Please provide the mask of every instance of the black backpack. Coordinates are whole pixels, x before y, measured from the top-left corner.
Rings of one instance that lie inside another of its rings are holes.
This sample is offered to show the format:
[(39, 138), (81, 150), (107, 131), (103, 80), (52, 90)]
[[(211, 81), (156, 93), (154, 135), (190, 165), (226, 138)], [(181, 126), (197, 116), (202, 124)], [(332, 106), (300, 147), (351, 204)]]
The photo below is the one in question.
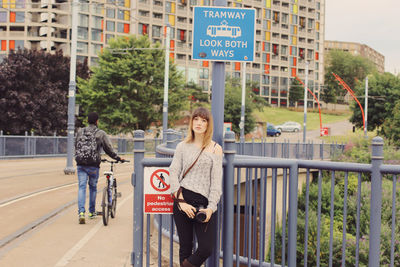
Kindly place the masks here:
[(99, 164), (101, 160), (97, 148), (96, 136), (95, 135), (98, 129), (90, 130), (86, 127), (87, 128), (83, 128), (82, 134), (78, 138), (76, 142), (75, 159), (78, 165), (94, 165)]

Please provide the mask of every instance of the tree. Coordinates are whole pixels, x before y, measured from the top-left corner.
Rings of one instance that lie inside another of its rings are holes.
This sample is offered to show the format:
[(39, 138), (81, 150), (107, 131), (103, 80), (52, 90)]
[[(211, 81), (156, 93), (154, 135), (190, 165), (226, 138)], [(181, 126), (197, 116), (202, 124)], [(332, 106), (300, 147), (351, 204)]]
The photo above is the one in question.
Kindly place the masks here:
[[(393, 127), (397, 127), (400, 123), (396, 123), (396, 119), (394, 116), (393, 112), (396, 112), (395, 106), (396, 102), (400, 100), (400, 79), (390, 73), (380, 74), (376, 73), (369, 76), (368, 85), (368, 97), (369, 95), (368, 104), (368, 130), (371, 131), (375, 129), (380, 129), (384, 124), (387, 121), (385, 130), (383, 131), (386, 137), (391, 136), (390, 131), (392, 131)], [(352, 116), (350, 120), (356, 127), (361, 128), (363, 127), (363, 121), (361, 111), (357, 103), (354, 101), (350, 107), (353, 112)], [(359, 100), (365, 110), (362, 96), (365, 96), (365, 83), (363, 82), (358, 85), (355, 90), (355, 95), (360, 96)]]
[(325, 71), (325, 86), (323, 92), (322, 90), (321, 98), (324, 102), (329, 103), (336, 103), (347, 94), (347, 91), (343, 89), (341, 85), (339, 85), (335, 78), (332, 74), (332, 72), (340, 76), (347, 84), (352, 90), (354, 90), (358, 81), (363, 80), (369, 74), (373, 73), (376, 69), (373, 63), (369, 60), (360, 56), (353, 56), (351, 53), (339, 50), (331, 50), (327, 55), (327, 67)]
[(187, 91), (189, 100), (190, 102), (190, 113), (192, 113), (193, 108), (197, 106), (201, 106), (205, 103), (208, 103), (209, 101), (209, 95), (205, 92), (203, 90), (200, 86), (191, 81), (187, 83), (185, 87)]
[[(146, 130), (154, 123), (159, 124), (162, 119), (163, 109), (164, 75), (164, 65), (165, 52), (158, 43), (152, 46), (147, 36), (123, 36), (110, 40), (109, 47), (104, 49), (99, 55), (99, 65), (93, 69), (93, 74), (89, 80), (79, 79), (80, 93), (76, 98), (85, 111), (95, 111), (99, 112), (101, 127), (114, 134), (119, 133), (130, 133), (138, 129)], [(169, 80), (168, 111), (169, 121), (174, 121), (178, 116), (184, 102), (187, 98), (187, 93), (183, 89), (184, 81), (174, 64), (169, 65)]]
[[(69, 72), (70, 66), (70, 58), (63, 56), (62, 51), (58, 51), (54, 54), (46, 53), (42, 51), (30, 50), (25, 50), (12, 51), (4, 60), (0, 65), (0, 114), (0, 129), (9, 134), (20, 135), (27, 131), (31, 131), (38, 135), (53, 135), (55, 131), (60, 135), (66, 135), (67, 124)], [(77, 64), (77, 76), (88, 78), (89, 72), (86, 61), (84, 64)]]
[[(242, 94), (241, 83), (239, 79), (227, 79), (225, 86), (225, 99), (224, 118), (225, 122), (232, 122), (232, 130), (237, 136), (240, 132), (239, 126), (241, 114), (241, 96)], [(266, 103), (262, 97), (256, 95), (253, 91), (254, 85), (248, 82), (246, 85), (245, 110), (245, 122), (244, 133), (246, 134), (254, 130), (255, 124), (255, 120), (252, 114), (253, 110), (257, 109), (261, 110)]]
[(298, 101), (304, 99), (304, 87), (297, 79), (293, 79), (291, 85), (289, 89), (289, 101), (291, 105), (295, 105), (296, 102), (296, 105)]

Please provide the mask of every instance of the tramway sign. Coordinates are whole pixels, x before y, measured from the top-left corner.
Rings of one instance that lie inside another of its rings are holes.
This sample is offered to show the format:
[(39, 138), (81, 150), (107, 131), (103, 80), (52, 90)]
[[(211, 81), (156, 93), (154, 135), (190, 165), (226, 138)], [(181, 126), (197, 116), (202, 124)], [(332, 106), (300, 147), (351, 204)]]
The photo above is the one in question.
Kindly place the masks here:
[(173, 201), (170, 194), (169, 174), (168, 170), (160, 168), (144, 168), (144, 213), (161, 214), (168, 214), (172, 213), (173, 209)]
[(194, 7), (193, 31), (193, 38), (192, 59), (199, 60), (224, 61), (254, 61), (255, 33), (255, 9), (240, 8), (202, 7)]

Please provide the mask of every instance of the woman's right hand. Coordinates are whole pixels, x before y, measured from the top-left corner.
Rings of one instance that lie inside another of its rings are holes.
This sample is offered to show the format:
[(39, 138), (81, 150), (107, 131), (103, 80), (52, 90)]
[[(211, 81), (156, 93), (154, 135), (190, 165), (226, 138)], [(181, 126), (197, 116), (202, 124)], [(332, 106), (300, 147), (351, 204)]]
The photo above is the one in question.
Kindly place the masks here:
[(181, 210), (186, 213), (186, 214), (188, 217), (193, 219), (195, 216), (196, 208), (191, 205), (184, 202), (181, 202), (177, 205), (179, 205)]

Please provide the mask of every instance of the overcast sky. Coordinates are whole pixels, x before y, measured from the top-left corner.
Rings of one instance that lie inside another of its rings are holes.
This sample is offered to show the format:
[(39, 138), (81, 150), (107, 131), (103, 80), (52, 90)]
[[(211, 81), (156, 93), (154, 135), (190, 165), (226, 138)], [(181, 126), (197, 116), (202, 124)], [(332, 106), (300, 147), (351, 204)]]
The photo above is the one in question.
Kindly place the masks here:
[(329, 40), (355, 42), (365, 44), (377, 51), (385, 56), (385, 71), (397, 74), (400, 73), (400, 0), (326, 0), (326, 5), (325, 12), (326, 16), (325, 21), (325, 39)]

